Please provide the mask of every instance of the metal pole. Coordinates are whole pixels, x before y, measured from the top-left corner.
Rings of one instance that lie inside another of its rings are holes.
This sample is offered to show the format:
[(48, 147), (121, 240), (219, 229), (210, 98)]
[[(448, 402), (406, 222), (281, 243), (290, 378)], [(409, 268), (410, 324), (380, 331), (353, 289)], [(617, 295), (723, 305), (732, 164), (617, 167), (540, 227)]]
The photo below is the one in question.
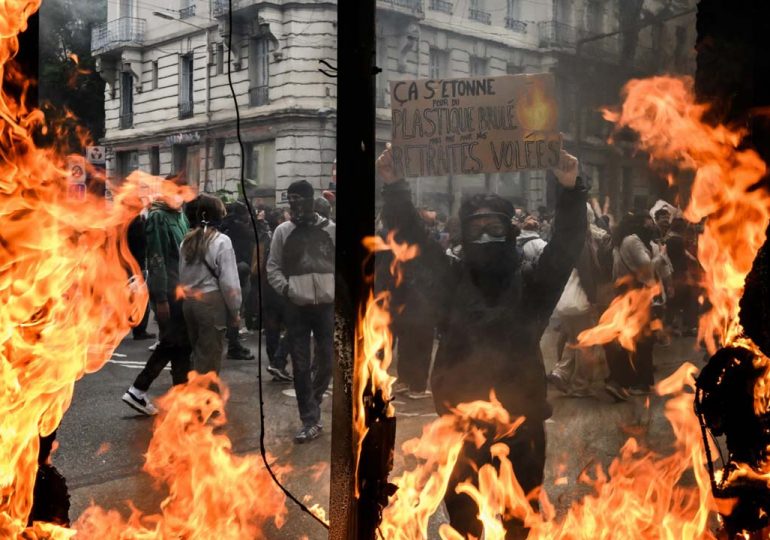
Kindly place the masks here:
[(337, 80), (338, 84), (337, 119), (337, 228), (336, 251), (335, 351), (331, 470), (330, 515), (330, 540), (353, 540), (374, 538), (378, 516), (372, 521), (372, 502), (363, 492), (359, 499), (355, 499), (356, 457), (353, 445), (353, 368), (356, 319), (367, 298), (366, 274), (371, 274), (371, 268), (363, 267), (367, 254), (362, 243), (363, 238), (374, 234), (375, 86), (375, 0), (338, 0)]

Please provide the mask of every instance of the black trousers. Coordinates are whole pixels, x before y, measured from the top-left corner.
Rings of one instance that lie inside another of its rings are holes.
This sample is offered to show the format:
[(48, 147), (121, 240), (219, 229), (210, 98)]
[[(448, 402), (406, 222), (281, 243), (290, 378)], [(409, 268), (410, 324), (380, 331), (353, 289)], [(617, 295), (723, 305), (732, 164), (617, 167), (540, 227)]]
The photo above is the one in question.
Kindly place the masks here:
[(279, 296), (274, 291), (265, 289), (262, 317), (263, 315), (263, 326), (265, 333), (265, 345), (269, 363), (269, 366), (284, 370), (287, 364), (288, 350), (287, 338), (282, 338), (281, 334), (286, 324), (286, 318), (285, 314), (286, 306), (286, 300)]
[(635, 353), (622, 348), (616, 341), (604, 346), (609, 370), (609, 379), (626, 388), (635, 386), (642, 387), (648, 387), (654, 385), (653, 362), (653, 350), (655, 339), (652, 335), (638, 337)]
[[(544, 424), (540, 422), (525, 422), (512, 437), (506, 437), (494, 442), (490, 435), (487, 441), (480, 449), (472, 442), (466, 442), (451, 475), (444, 500), (449, 516), (451, 526), (465, 538), (471, 536), (481, 538), (483, 528), (481, 522), (477, 519), (478, 507), (468, 495), (456, 493), (457, 485), (469, 479), (478, 488), (477, 469), (486, 464), (492, 464), (499, 471), (499, 461), (491, 455), (490, 451), (493, 444), (502, 443), (509, 447), (509, 458), (513, 466), (514, 473), (525, 494), (529, 494), (534, 489), (543, 483), (546, 452), (546, 440)], [(503, 522), (507, 531), (505, 539), (524, 539), (529, 533), (520, 520), (508, 519)], [(536, 510), (540, 507), (535, 500), (532, 505)]]
[[(333, 358), (334, 304), (299, 306), (286, 302), (286, 315), (290, 353), (292, 357), (294, 384), (301, 421), (306, 428), (321, 423), (321, 402), (332, 378)], [(316, 342), (315, 354), (311, 357), (311, 332)]]
[(171, 363), (172, 384), (177, 385), (187, 383), (187, 377), (191, 367), (190, 362), (191, 349), (182, 308), (182, 302), (169, 299), (170, 316), (168, 321), (163, 322), (159, 321), (159, 343), (149, 358), (144, 368), (136, 378), (133, 385), (136, 389), (146, 392), (150, 387), (152, 383), (160, 374), (165, 366)]
[(406, 383), (411, 391), (420, 392), (426, 391), (432, 357), (434, 338), (434, 327), (429, 320), (427, 323), (417, 323), (409, 324), (401, 322), (396, 325), (396, 329), (398, 341), (398, 381)]

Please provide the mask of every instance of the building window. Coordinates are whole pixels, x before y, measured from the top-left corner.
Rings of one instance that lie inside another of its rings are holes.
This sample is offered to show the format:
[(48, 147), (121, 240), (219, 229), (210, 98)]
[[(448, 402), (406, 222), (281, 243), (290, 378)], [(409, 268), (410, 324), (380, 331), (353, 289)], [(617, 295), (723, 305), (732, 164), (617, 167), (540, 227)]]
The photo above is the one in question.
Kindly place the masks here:
[(179, 118), (187, 118), (193, 116), (193, 58), (192, 54), (181, 56), (180, 64), (179, 99)]
[(470, 0), (469, 19), (477, 21), (486, 24), (491, 24), (491, 13), (484, 10), (483, 0)]
[(604, 18), (605, 12), (602, 0), (590, 0), (587, 4), (587, 27), (590, 34), (598, 34), (604, 32)]
[(476, 57), (471, 57), (469, 63), (469, 73), (471, 77), (479, 77), (487, 75), (487, 60), (482, 58)]
[(388, 74), (387, 62), (388, 56), (387, 42), (383, 39), (377, 40), (377, 65), (382, 71), (377, 75), (376, 92), (376, 106), (382, 108), (387, 106), (387, 97), (389, 93)]
[(152, 146), (149, 152), (150, 174), (157, 176), (160, 174), (160, 152), (158, 146)]
[(151, 89), (154, 90), (158, 88), (159, 84), (159, 70), (158, 61), (152, 61), (151, 78), (152, 76), (151, 85)]
[(218, 43), (216, 47), (216, 74), (220, 75), (224, 73), (224, 43)]
[(214, 148), (213, 161), (213, 169), (223, 169), (225, 166), (225, 139), (219, 138), (215, 140)]
[(527, 29), (527, 23), (521, 20), (520, 19), (520, 0), (507, 0), (507, 7), (505, 24), (507, 28), (520, 33), (526, 33)]
[(506, 67), (506, 74), (511, 75), (515, 75), (520, 74), (524, 72), (524, 68), (516, 63), (512, 62), (507, 62)]
[(125, 129), (133, 127), (133, 75), (129, 72), (122, 72), (120, 82), (120, 128)]
[(249, 57), (249, 77), (250, 81), (249, 100), (251, 106), (259, 106), (269, 104), (268, 94), (269, 82), (269, 43), (267, 39), (263, 38), (252, 39), (250, 44)]
[(243, 147), (244, 151), (244, 158), (245, 176), (247, 179), (257, 181), (258, 160), (253, 143), (244, 143)]
[(138, 151), (121, 151), (116, 153), (116, 175), (118, 181), (122, 181), (132, 172), (138, 169)]
[(189, 18), (195, 16), (196, 10), (195, 0), (181, 0), (181, 4), (180, 8), (179, 15), (181, 19)]
[(187, 163), (188, 151), (187, 146), (183, 145), (172, 145), (172, 174), (178, 174), (185, 172)]
[(448, 60), (448, 56), (447, 52), (442, 50), (431, 48), (429, 54), (429, 75), (431, 79), (440, 79), (446, 77), (447, 73)]

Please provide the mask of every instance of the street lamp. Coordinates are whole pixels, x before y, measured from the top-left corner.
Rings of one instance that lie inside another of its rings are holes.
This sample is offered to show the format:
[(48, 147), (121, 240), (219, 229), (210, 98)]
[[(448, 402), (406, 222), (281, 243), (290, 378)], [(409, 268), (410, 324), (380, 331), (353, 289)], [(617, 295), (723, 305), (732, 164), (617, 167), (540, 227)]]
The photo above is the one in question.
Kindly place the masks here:
[[(157, 11), (153, 11), (152, 15), (163, 19), (171, 21), (180, 22), (201, 30), (208, 31), (209, 28), (198, 25), (181, 18), (175, 17), (170, 14), (166, 12)], [(213, 23), (217, 21), (210, 20), (208, 21)]]

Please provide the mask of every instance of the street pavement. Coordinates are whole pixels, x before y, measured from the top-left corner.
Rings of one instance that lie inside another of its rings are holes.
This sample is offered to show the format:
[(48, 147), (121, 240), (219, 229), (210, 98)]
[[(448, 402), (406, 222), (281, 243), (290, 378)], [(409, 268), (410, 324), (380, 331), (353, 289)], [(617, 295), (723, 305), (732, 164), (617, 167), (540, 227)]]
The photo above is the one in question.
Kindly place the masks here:
[[(129, 515), (127, 500), (146, 513), (158, 513), (160, 502), (165, 495), (141, 469), (152, 431), (153, 420), (137, 414), (120, 400), (149, 355), (149, 341), (134, 341), (129, 335), (104, 368), (77, 383), (71, 407), (66, 413), (58, 433), (59, 448), (54, 456), (54, 463), (67, 478), (72, 500), (71, 517), (74, 521), (91, 502)], [(626, 403), (616, 404), (602, 391), (602, 382), (596, 381), (596, 397), (570, 399), (553, 390), (549, 392), (555, 415), (547, 422), (548, 452), (545, 487), (558, 512), (563, 511), (577, 498), (589, 490), (576, 484), (576, 477), (588, 465), (597, 462), (607, 466), (631, 433), (654, 449), (666, 452), (674, 438), (662, 412), (664, 399), (653, 395), (647, 408), (645, 397), (637, 397)], [(286, 485), (298, 497), (328, 508), (331, 400), (324, 401), (323, 418), (326, 429), (320, 439), (304, 445), (295, 445), (292, 439), (299, 425), (295, 398), (290, 395), (291, 385), (275, 382), (265, 373), (266, 446), (278, 464), (291, 465), (292, 471), (285, 478)], [(221, 375), (231, 391), (226, 411), (229, 423), (226, 430), (237, 454), (259, 453), (259, 410), (256, 361), (226, 360)], [(396, 406), (398, 416), (397, 449), (405, 440), (419, 435), (424, 424), (436, 418), (431, 399), (413, 400), (399, 395)], [(694, 351), (692, 340), (676, 339), (667, 347), (656, 346), (656, 378), (672, 373), (685, 359), (701, 367), (703, 353)], [(287, 502), (289, 512), (286, 524), (279, 531), (269, 527), (266, 533), (270, 539), (327, 538), (326, 532), (312, 519)], [(550, 331), (543, 339), (543, 352), (547, 366), (553, 365), (555, 357), (555, 338)], [(164, 371), (150, 390), (152, 396), (162, 395), (171, 385), (170, 371)], [(441, 510), (431, 523), (429, 538), (437, 538), (437, 526), (447, 518)], [(256, 351), (257, 336), (245, 335), (243, 343)], [(404, 459), (396, 452), (394, 476), (404, 468)], [(567, 476), (568, 482), (555, 485), (556, 477)]]

